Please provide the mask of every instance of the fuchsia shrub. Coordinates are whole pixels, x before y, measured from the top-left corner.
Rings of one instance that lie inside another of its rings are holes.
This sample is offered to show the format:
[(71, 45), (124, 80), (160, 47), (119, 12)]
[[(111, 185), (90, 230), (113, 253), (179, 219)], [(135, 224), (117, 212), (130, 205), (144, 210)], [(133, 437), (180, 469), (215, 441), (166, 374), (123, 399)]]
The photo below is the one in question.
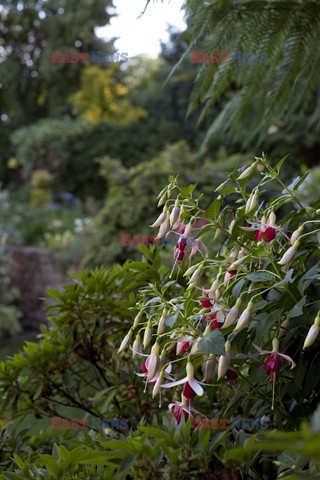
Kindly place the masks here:
[[(164, 389), (170, 389), (180, 397), (167, 406), (179, 425), (182, 415), (186, 418), (198, 412), (193, 403), (213, 389), (215, 399), (227, 384), (232, 390), (229, 407), (238, 391), (246, 392), (241, 408), (253, 414), (272, 415), (274, 410), (284, 419), (304, 402), (309, 402), (308, 408), (312, 409), (311, 397), (319, 386), (319, 378), (313, 378), (308, 389), (309, 400), (301, 391), (301, 385), (308, 376), (308, 367), (320, 369), (319, 346), (320, 310), (319, 295), (319, 202), (305, 208), (295, 194), (306, 176), (299, 177), (289, 186), (284, 185), (279, 174), (284, 158), (273, 168), (263, 155), (245, 170), (232, 172), (228, 179), (216, 189), (215, 198), (206, 210), (201, 209), (201, 197), (194, 197), (195, 185), (180, 187), (177, 178), (170, 178), (170, 183), (159, 195), (159, 206), (163, 209), (153, 226), (159, 229), (157, 239), (175, 233), (177, 240), (173, 252), (172, 282), (177, 288), (175, 296), (170, 298), (170, 285), (158, 290), (152, 285), (141, 290), (134, 324), (121, 344), (119, 353), (130, 346), (134, 355), (145, 359), (142, 368), (145, 387), (151, 384), (153, 397), (160, 396)], [(283, 190), (276, 198), (267, 198), (269, 182), (278, 182)], [(318, 353), (313, 358), (305, 353), (306, 348)], [(216, 255), (211, 254), (213, 245), (220, 247)]]

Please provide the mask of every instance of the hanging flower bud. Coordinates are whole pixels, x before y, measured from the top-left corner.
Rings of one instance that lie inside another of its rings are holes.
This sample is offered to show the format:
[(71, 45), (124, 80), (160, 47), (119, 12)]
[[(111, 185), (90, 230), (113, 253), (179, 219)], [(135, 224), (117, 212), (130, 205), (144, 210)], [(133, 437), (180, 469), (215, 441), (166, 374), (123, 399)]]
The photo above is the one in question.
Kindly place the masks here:
[(318, 314), (314, 322), (314, 323), (309, 330), (303, 346), (303, 349), (310, 347), (313, 344), (317, 337), (319, 333), (320, 329), (320, 315), (318, 312)]
[(126, 349), (130, 343), (132, 334), (132, 330), (130, 329), (128, 333), (124, 338), (119, 348), (117, 353), (120, 353)]
[(197, 265), (194, 265), (187, 269), (187, 270), (184, 274), (183, 276), (187, 276), (192, 275), (199, 266), (199, 264), (195, 264)]
[(200, 265), (194, 272), (191, 277), (189, 282), (190, 284), (195, 283), (196, 283), (199, 278), (201, 275), (203, 268), (203, 264), (200, 264)]
[(161, 385), (163, 384), (164, 380), (164, 372), (165, 371), (161, 370), (157, 380), (154, 386), (152, 393), (152, 398), (153, 398), (160, 393), (161, 389)]
[(179, 205), (178, 200), (176, 200), (175, 205), (172, 210), (170, 216), (170, 225), (171, 227), (174, 226), (178, 219), (180, 214), (180, 209), (178, 205)]
[(254, 172), (256, 163), (255, 161), (254, 163), (245, 169), (240, 175), (237, 179), (238, 180), (242, 180), (247, 178)]
[(137, 328), (138, 324), (139, 326), (140, 319), (142, 315), (143, 311), (141, 310), (136, 316), (134, 319), (133, 326), (132, 328), (134, 329)]
[(144, 332), (143, 343), (143, 348), (146, 349), (150, 343), (151, 342), (152, 334), (152, 330), (151, 321), (149, 320), (146, 328)]
[(224, 377), (228, 370), (230, 363), (230, 356), (231, 344), (229, 340), (227, 340), (225, 344), (225, 347), (226, 355), (222, 355), (219, 357), (218, 370), (218, 380), (219, 380)]
[(156, 342), (152, 347), (150, 356), (147, 358), (146, 365), (148, 370), (147, 379), (150, 380), (153, 378), (158, 371), (160, 367), (159, 344)]
[(136, 337), (132, 347), (133, 355), (134, 358), (137, 354), (142, 353), (142, 349), (141, 340), (140, 334), (139, 333)]
[(298, 229), (293, 232), (290, 239), (291, 245), (295, 245), (294, 244), (298, 239), (301, 235), (304, 229), (304, 227), (303, 225), (298, 228)]
[(167, 212), (166, 219), (160, 226), (160, 228), (158, 234), (155, 239), (156, 240), (158, 240), (167, 234), (169, 230), (170, 226), (169, 218), (169, 214)]
[(214, 297), (216, 292), (218, 289), (220, 282), (219, 274), (218, 276), (214, 281), (211, 286), (210, 290), (209, 291), (209, 297), (212, 298)]
[(248, 256), (247, 254), (246, 256), (244, 256), (240, 258), (231, 264), (228, 268), (229, 272), (231, 270), (237, 270), (237, 266), (238, 267), (243, 263), (244, 263)]
[(216, 362), (215, 359), (210, 359), (205, 362), (205, 366), (204, 381), (207, 382), (213, 377), (215, 369)]
[(253, 210), (257, 207), (258, 204), (259, 194), (258, 190), (256, 190), (251, 199), (248, 212), (245, 213), (247, 213), (251, 212)]
[(158, 203), (158, 207), (162, 206), (165, 202), (166, 200), (167, 195), (165, 192), (161, 197)]
[(237, 331), (237, 332), (247, 327), (251, 318), (253, 305), (252, 301), (250, 300), (247, 307), (243, 312), (240, 317), (236, 326), (235, 331)]
[(287, 264), (293, 259), (296, 254), (297, 250), (299, 246), (299, 241), (297, 240), (294, 244), (294, 245), (289, 248), (284, 254), (280, 261), (277, 263), (281, 265), (285, 265)]
[(229, 233), (231, 234), (236, 223), (236, 219), (233, 219), (231, 223), (230, 224), (229, 229)]
[(272, 211), (269, 216), (268, 221), (268, 225), (272, 226), (272, 227), (276, 225), (276, 214)]
[(167, 311), (168, 310), (164, 309), (163, 313), (160, 318), (158, 325), (157, 332), (158, 335), (162, 334), (165, 328), (165, 319), (167, 315)]
[(191, 234), (192, 229), (192, 225), (190, 222), (186, 225), (185, 229), (184, 234), (188, 236), (192, 235)]
[(224, 323), (222, 328), (226, 328), (232, 325), (235, 321), (239, 313), (239, 310), (241, 306), (242, 302), (241, 297), (239, 297), (236, 302), (236, 304), (232, 307), (227, 315)]
[(230, 263), (231, 261), (232, 263), (236, 261), (238, 257), (240, 249), (238, 247), (234, 247), (229, 256)]
[(165, 221), (167, 217), (167, 212), (165, 207), (162, 213), (161, 213), (157, 219), (150, 227), (158, 227)]

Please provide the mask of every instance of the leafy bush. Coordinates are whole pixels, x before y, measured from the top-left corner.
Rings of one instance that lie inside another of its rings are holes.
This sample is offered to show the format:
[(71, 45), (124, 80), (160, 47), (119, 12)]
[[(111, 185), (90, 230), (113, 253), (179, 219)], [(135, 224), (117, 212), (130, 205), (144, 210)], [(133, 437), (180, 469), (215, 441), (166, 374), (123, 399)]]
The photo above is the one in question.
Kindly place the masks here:
[(170, 174), (180, 174), (181, 181), (198, 183), (198, 190), (206, 194), (211, 192), (213, 187), (226, 178), (226, 170), (236, 166), (249, 156), (238, 154), (228, 157), (224, 149), (218, 154), (215, 162), (198, 154), (192, 153), (185, 142), (179, 142), (169, 146), (160, 154), (148, 161), (127, 169), (117, 160), (106, 157), (101, 159), (101, 171), (108, 183), (108, 197), (97, 218), (91, 249), (87, 257), (87, 263), (92, 264), (111, 263), (115, 260), (123, 261), (130, 256), (135, 256), (138, 247), (127, 247), (122, 245), (122, 233), (140, 237), (150, 234), (147, 229), (156, 213), (156, 206), (152, 203), (159, 190)]
[[(173, 229), (176, 233), (173, 273), (162, 263), (158, 247), (139, 247), (145, 259), (74, 275), (75, 283), (66, 286), (63, 292), (52, 292), (57, 302), (51, 308), (51, 329), (43, 331), (39, 343), (27, 342), (22, 352), (0, 364), (0, 413), (6, 421), (0, 442), (7, 442), (1, 458), (3, 478), (77, 478), (162, 479), (272, 480), (278, 478), (298, 480), (319, 478), (319, 355), (318, 348), (320, 324), (319, 279), (319, 200), (307, 207), (301, 205), (297, 193), (307, 175), (297, 178), (287, 188), (279, 174), (284, 158), (273, 169), (263, 155), (246, 169), (235, 170), (216, 190), (216, 197), (209, 202), (196, 192), (194, 183), (184, 188), (173, 175), (159, 196), (163, 211), (157, 224), (163, 237)], [(48, 428), (33, 435), (18, 427), (18, 421), (33, 413), (35, 426), (40, 418), (55, 416), (73, 418), (75, 408), (78, 415), (104, 417), (121, 416), (129, 419), (130, 432), (107, 431), (103, 433), (74, 431), (51, 433)], [(263, 419), (274, 431), (253, 433), (248, 426), (227, 423), (220, 429), (210, 428), (209, 418), (228, 419), (232, 417)], [(267, 199), (266, 187), (274, 183), (280, 185), (282, 193)], [(203, 428), (193, 429), (195, 416), (202, 416)], [(137, 380), (136, 373), (141, 367), (143, 380)], [(219, 238), (218, 249), (212, 249), (215, 239)], [(167, 408), (174, 388), (173, 403)], [(160, 410), (155, 399), (159, 395)]]

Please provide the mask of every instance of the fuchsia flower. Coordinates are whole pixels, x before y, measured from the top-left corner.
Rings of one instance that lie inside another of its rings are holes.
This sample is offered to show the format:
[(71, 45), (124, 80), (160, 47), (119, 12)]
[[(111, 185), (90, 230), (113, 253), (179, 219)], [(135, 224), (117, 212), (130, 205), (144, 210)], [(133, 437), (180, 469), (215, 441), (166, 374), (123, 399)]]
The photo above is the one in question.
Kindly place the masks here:
[(192, 388), (189, 383), (190, 382), (186, 382), (184, 385), (182, 393), (188, 400), (193, 400), (196, 395), (197, 395), (196, 393)]
[(236, 385), (236, 381), (238, 377), (238, 375), (234, 370), (228, 369), (226, 373), (226, 377), (228, 380), (229, 384), (233, 386)]
[[(199, 300), (200, 305), (204, 308), (209, 308), (213, 306), (213, 304), (209, 299), (207, 300)], [(209, 292), (204, 292), (204, 297), (209, 297)]]
[(187, 336), (180, 337), (177, 342), (176, 349), (176, 355), (179, 355), (182, 350), (185, 352), (187, 351), (189, 347), (193, 342), (193, 337), (189, 335), (185, 335)]
[(283, 235), (289, 240), (289, 239), (280, 226), (276, 225), (276, 215), (272, 211), (267, 220), (264, 215), (260, 222), (256, 222), (248, 221), (251, 225), (250, 227), (239, 227), (246, 231), (253, 231), (257, 230), (255, 237), (255, 241), (257, 242), (263, 239), (268, 243), (272, 241), (275, 237), (277, 230)]
[(276, 229), (274, 227), (270, 226), (269, 226), (264, 230), (262, 230), (262, 229), (258, 231), (255, 237), (256, 242), (260, 241), (263, 237), (267, 243), (271, 242), (275, 237), (276, 233)]
[(282, 361), (277, 353), (272, 353), (267, 359), (265, 362), (264, 366), (264, 370), (269, 373), (269, 377), (272, 382), (273, 380), (273, 376), (275, 376), (276, 377), (279, 373), (282, 365)]
[(177, 401), (174, 402), (169, 404), (168, 408), (171, 415), (175, 418), (177, 425), (181, 422), (182, 414), (184, 418), (186, 422), (191, 415), (192, 411), (193, 412), (197, 414), (202, 415), (201, 413), (191, 406), (190, 401), (188, 405), (187, 400), (182, 394), (182, 400), (181, 402)]
[(282, 362), (280, 357), (284, 358), (291, 366), (292, 370), (296, 365), (292, 358), (284, 354), (278, 352), (279, 346), (279, 342), (278, 338), (274, 338), (272, 342), (273, 350), (269, 351), (263, 350), (255, 345), (253, 345), (259, 352), (259, 353), (263, 355), (267, 354), (269, 355), (267, 359), (264, 364), (264, 370), (269, 373), (269, 378), (273, 385), (272, 406), (272, 410), (274, 410), (275, 392), (275, 385), (277, 376), (278, 376), (282, 366)]
[(188, 395), (192, 396), (194, 391), (195, 395), (203, 396), (204, 391), (201, 385), (202, 382), (197, 381), (194, 376), (194, 368), (191, 362), (189, 361), (186, 368), (187, 372), (187, 376), (177, 381), (171, 382), (161, 385), (162, 388), (171, 388), (180, 385), (184, 385), (188, 383), (188, 386), (184, 388), (184, 389)]

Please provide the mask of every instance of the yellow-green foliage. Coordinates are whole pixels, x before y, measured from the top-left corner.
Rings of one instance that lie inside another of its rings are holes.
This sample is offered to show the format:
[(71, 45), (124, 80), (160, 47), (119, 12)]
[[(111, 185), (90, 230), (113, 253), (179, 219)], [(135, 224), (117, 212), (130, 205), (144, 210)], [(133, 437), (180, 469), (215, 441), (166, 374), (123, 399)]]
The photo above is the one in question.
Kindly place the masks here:
[(49, 204), (52, 200), (52, 196), (51, 189), (53, 178), (49, 171), (45, 169), (36, 170), (32, 173), (31, 182), (30, 205), (33, 208)]

